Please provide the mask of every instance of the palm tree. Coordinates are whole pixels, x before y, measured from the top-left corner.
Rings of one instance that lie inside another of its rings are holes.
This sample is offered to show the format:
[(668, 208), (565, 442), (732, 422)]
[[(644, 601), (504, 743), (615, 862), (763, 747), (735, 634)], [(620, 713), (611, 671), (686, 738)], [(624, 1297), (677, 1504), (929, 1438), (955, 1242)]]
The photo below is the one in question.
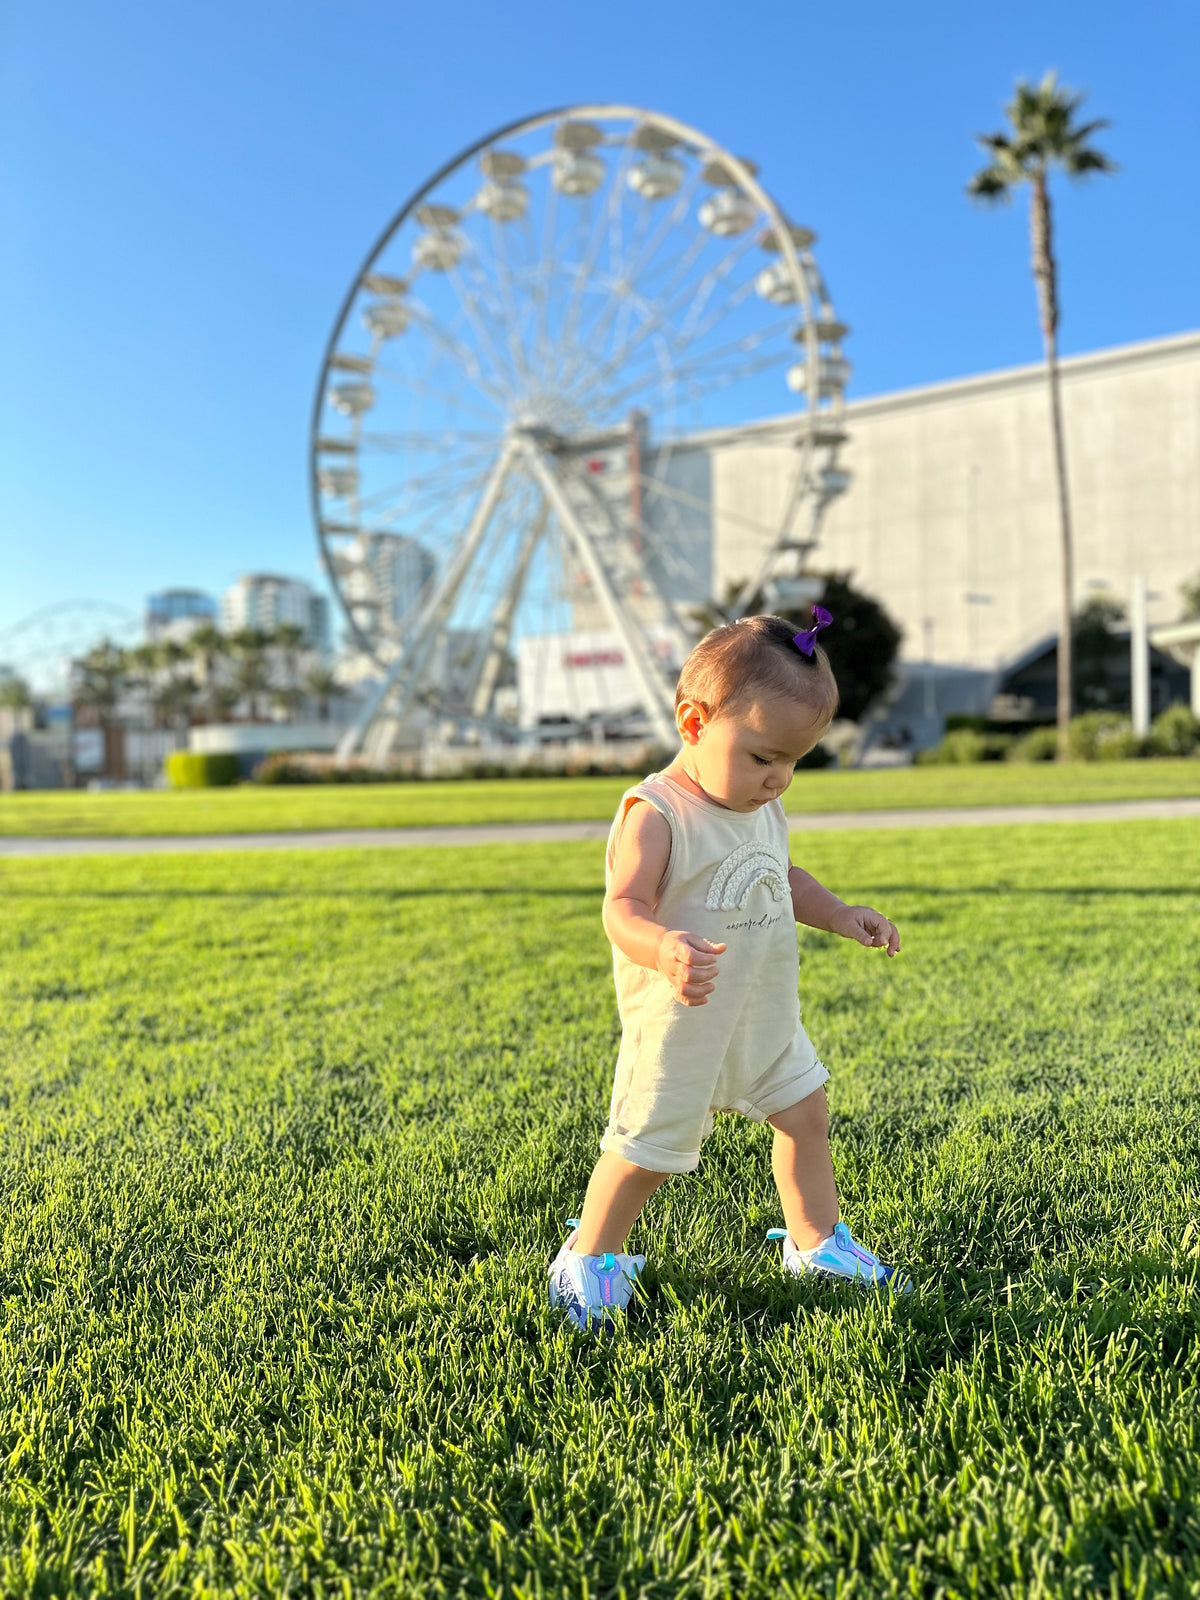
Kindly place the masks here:
[(27, 709), (33, 705), (33, 696), (27, 681), (22, 677), (6, 667), (0, 667), (0, 708), (16, 711)]
[(1084, 97), (1058, 84), (1055, 73), (1049, 72), (1036, 87), (1020, 79), (1006, 111), (1010, 131), (976, 136), (990, 158), (967, 186), (970, 196), (989, 202), (1008, 202), (1019, 184), (1030, 184), (1030, 225), (1033, 273), (1037, 292), (1050, 395), (1052, 427), (1058, 490), (1062, 572), (1062, 588), (1057, 655), (1058, 682), (1057, 705), (1059, 756), (1065, 760), (1072, 705), (1071, 619), (1074, 580), (1072, 534), (1058, 367), (1057, 334), (1059, 315), (1056, 262), (1053, 255), (1052, 218), (1048, 180), (1051, 169), (1058, 166), (1073, 178), (1115, 170), (1115, 164), (1087, 142), (1095, 132), (1109, 125), (1103, 119), (1079, 124), (1075, 118)]
[(330, 701), (342, 693), (342, 687), (334, 673), (323, 665), (316, 665), (309, 670), (305, 676), (303, 686), (309, 696), (316, 702), (318, 711), (318, 720), (323, 723), (329, 720)]
[(270, 691), (271, 685), (267, 656), (269, 636), (258, 629), (244, 629), (233, 635), (230, 643), (236, 662), (234, 684), (247, 701), (250, 721), (258, 720), (260, 697)]
[(205, 715), (220, 720), (228, 719), (241, 696), (229, 680), (232, 647), (230, 639), (211, 623), (203, 623), (189, 635), (187, 643), (192, 655), (199, 700)]
[(96, 712), (99, 725), (106, 726), (114, 714), (121, 696), (131, 680), (129, 653), (107, 639), (94, 646), (82, 657), (72, 662), (75, 702)]
[(270, 638), (270, 643), (282, 656), (283, 683), (276, 688), (273, 697), (273, 704), (283, 712), (288, 721), (294, 720), (295, 711), (303, 701), (304, 695), (299, 683), (299, 654), (305, 643), (305, 632), (301, 627), (293, 623), (278, 624)]
[(203, 685), (208, 685), (213, 679), (217, 664), (227, 648), (226, 639), (213, 623), (205, 622), (195, 628), (188, 637), (187, 643), (192, 655), (198, 680)]

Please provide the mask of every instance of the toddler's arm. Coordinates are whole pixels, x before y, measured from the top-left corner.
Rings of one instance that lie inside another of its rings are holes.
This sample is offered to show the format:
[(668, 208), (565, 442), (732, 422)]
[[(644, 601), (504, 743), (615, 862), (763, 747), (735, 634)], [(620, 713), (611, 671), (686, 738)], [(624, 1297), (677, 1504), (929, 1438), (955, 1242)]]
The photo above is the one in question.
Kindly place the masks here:
[(795, 920), (806, 925), (853, 939), (866, 946), (886, 948), (889, 957), (894, 957), (900, 950), (900, 939), (896, 926), (880, 913), (867, 906), (848, 906), (807, 872), (789, 864), (789, 881)]
[(671, 844), (670, 825), (654, 807), (644, 802), (632, 805), (620, 829), (603, 909), (603, 925), (610, 940), (634, 963), (664, 974), (678, 999), (686, 1005), (704, 1005), (717, 977), (717, 957), (726, 947), (685, 931), (665, 929), (655, 918), (659, 887), (668, 864)]

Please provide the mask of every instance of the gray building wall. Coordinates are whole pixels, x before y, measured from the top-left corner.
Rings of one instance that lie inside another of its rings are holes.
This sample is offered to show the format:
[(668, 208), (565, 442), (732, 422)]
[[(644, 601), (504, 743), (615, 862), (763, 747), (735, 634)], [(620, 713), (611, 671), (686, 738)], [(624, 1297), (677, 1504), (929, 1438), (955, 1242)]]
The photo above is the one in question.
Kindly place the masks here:
[(683, 447), (647, 451), (644, 476), (653, 481), (644, 487), (642, 507), (645, 558), (649, 569), (660, 590), (678, 604), (704, 604), (710, 597), (710, 581), (713, 561), (712, 516), (712, 457), (709, 451)]
[[(828, 512), (811, 565), (853, 572), (856, 582), (879, 598), (906, 629), (904, 656), (952, 663), (994, 667), (1056, 629), (1059, 588), (1059, 539), (1045, 369), (1037, 365), (848, 403), (844, 414), (850, 438), (841, 455), (854, 477), (850, 488)], [(1075, 531), (1077, 600), (1100, 583), (1127, 599), (1133, 574), (1144, 571), (1157, 598), (1150, 607), (1151, 624), (1170, 621), (1179, 613), (1178, 585), (1200, 571), (1200, 332), (1073, 357), (1061, 366)], [(787, 441), (794, 419), (748, 432), (748, 442), (712, 441), (712, 585), (715, 595), (754, 572), (766, 541), (745, 520), (773, 527), (782, 509), (795, 456)], [(986, 596), (990, 603), (969, 602), (967, 595)]]

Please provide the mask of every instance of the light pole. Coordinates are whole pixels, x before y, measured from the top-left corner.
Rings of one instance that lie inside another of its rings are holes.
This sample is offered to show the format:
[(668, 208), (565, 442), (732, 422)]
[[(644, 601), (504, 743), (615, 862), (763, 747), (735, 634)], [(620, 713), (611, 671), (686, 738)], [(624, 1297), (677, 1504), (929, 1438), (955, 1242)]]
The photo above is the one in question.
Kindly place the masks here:
[(1150, 725), (1150, 699), (1149, 646), (1147, 612), (1147, 581), (1144, 574), (1134, 574), (1132, 581), (1130, 617), (1131, 681), (1131, 709), (1133, 733), (1138, 739), (1148, 736)]

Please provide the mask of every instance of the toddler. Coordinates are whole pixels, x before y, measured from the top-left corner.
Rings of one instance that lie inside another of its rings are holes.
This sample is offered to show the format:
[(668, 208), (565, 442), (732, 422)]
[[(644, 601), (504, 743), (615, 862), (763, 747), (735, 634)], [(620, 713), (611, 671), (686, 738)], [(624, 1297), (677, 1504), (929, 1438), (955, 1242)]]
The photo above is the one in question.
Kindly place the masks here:
[(828, 1074), (800, 1022), (795, 921), (898, 954), (896, 926), (873, 908), (847, 905), (788, 859), (788, 832), (782, 800), (797, 761), (816, 745), (837, 710), (837, 684), (815, 634), (833, 618), (815, 606), (816, 627), (801, 633), (778, 616), (752, 616), (711, 631), (683, 665), (676, 693), (676, 721), (682, 748), (669, 766), (628, 790), (620, 802), (607, 844), (604, 927), (613, 946), (615, 983), (623, 1030), (608, 1122), (580, 1218), (549, 1269), (550, 1297), (581, 1330), (612, 1330), (614, 1312), (626, 1309), (645, 1257), (623, 1253), (627, 1235), (649, 1197), (670, 1174), (695, 1171), (716, 1111), (729, 1111), (772, 1124), (773, 1171), (787, 1228), (768, 1235), (782, 1240), (784, 1269), (908, 1291), (908, 1279), (858, 1243), (839, 1219), (824, 1089)]

